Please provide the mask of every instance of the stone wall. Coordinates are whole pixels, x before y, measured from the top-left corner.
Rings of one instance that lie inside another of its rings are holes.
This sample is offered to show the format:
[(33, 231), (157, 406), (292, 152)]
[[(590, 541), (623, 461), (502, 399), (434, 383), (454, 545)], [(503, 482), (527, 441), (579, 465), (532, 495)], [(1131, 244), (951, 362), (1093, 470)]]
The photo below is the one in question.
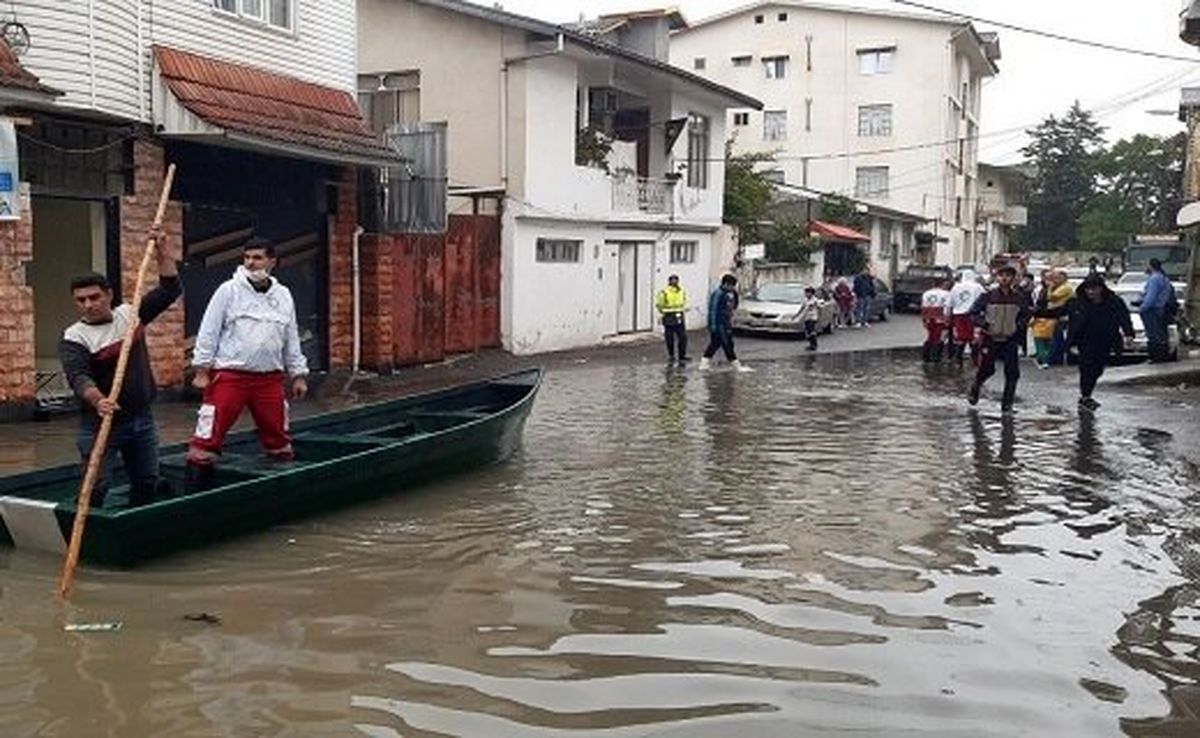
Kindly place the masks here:
[(397, 245), (393, 236), (371, 234), (363, 236), (360, 241), (360, 274), (362, 313), (361, 328), (362, 334), (361, 363), (363, 367), (382, 373), (390, 373), (394, 366), (394, 334), (393, 311), (394, 256)]
[(36, 392), (35, 369), (34, 300), (32, 287), (26, 284), (25, 265), (33, 258), (33, 236), (32, 213), (28, 184), (21, 184), (21, 220), (0, 222), (0, 334), (0, 415), (25, 414), (32, 410)]
[(331, 223), (328, 241), (329, 275), (329, 363), (331, 369), (347, 369), (352, 365), (353, 341), (352, 248), (357, 219), (357, 170), (352, 167), (344, 167), (339, 175), (334, 216)]

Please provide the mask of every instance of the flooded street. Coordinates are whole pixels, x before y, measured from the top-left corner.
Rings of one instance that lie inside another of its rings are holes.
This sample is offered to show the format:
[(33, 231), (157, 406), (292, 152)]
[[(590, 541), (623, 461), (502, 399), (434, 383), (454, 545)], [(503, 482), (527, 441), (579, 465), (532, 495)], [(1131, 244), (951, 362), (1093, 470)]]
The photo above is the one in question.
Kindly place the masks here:
[[(149, 736), (689, 736), (1172, 736), (1199, 735), (1200, 533), (1195, 408), (1151, 393), (1099, 397), (1107, 404), (1093, 419), (1074, 410), (1074, 371), (1028, 376), (1018, 417), (1001, 419), (994, 401), (968, 412), (958, 375), (883, 354), (765, 359), (756, 374), (673, 372), (649, 362), (584, 364), (549, 371), (518, 456), (508, 463), (388, 499), (123, 571), (84, 570), (70, 610), (53, 599), (57, 560), (0, 549), (0, 736)], [(124, 622), (118, 633), (64, 634), (63, 619)]]

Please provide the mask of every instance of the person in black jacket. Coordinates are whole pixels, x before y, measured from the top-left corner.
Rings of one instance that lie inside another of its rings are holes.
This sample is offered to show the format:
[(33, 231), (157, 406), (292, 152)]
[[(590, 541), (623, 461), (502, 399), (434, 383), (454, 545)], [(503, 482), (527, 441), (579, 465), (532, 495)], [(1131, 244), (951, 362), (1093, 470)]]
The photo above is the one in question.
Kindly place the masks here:
[(1079, 407), (1089, 410), (1096, 410), (1100, 405), (1092, 396), (1097, 383), (1104, 371), (1113, 352), (1122, 350), (1122, 333), (1126, 342), (1132, 340), (1134, 332), (1128, 308), (1123, 300), (1113, 293), (1099, 274), (1091, 274), (1077, 287), (1076, 295), (1064, 306), (1055, 310), (1039, 311), (1039, 317), (1057, 317), (1065, 312), (1069, 316), (1067, 344), (1078, 348), (1078, 359), (1080, 390)]
[(113, 307), (113, 289), (104, 275), (93, 273), (78, 276), (71, 280), (70, 288), (80, 319), (65, 330), (59, 346), (60, 358), (65, 374), (82, 407), (81, 427), (77, 443), (85, 468), (103, 416), (113, 416), (113, 425), (102, 467), (92, 498), (94, 507), (103, 506), (107, 490), (107, 471), (114, 449), (120, 452), (130, 481), (129, 504), (135, 506), (151, 501), (157, 490), (158, 472), (158, 434), (150, 407), (157, 391), (145, 342), (144, 326), (169, 308), (182, 293), (175, 260), (169, 253), (160, 234), (154, 234), (160, 284), (143, 297), (138, 313), (141, 324), (136, 330), (120, 395), (115, 402), (109, 398), (122, 343), (133, 316), (131, 305), (123, 304)]
[(1027, 328), (1032, 308), (1029, 295), (1016, 285), (1016, 270), (1011, 266), (1001, 266), (996, 273), (997, 286), (982, 296), (976, 301), (971, 313), (978, 335), (979, 367), (969, 392), (968, 401), (973, 406), (979, 402), (982, 386), (995, 374), (997, 361), (1003, 365), (1005, 381), (1001, 404), (1003, 413), (1012, 413), (1020, 374), (1019, 347)]

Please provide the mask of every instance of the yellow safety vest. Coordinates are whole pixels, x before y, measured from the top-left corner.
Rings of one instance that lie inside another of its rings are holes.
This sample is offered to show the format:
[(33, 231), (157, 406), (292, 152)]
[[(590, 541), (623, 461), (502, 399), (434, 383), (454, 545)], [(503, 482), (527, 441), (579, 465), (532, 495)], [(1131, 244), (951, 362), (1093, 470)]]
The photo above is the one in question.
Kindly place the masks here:
[(669, 286), (662, 289), (658, 294), (656, 300), (656, 306), (660, 313), (666, 314), (671, 313), (681, 313), (685, 312), (686, 308), (687, 299), (685, 290), (681, 287), (673, 289)]

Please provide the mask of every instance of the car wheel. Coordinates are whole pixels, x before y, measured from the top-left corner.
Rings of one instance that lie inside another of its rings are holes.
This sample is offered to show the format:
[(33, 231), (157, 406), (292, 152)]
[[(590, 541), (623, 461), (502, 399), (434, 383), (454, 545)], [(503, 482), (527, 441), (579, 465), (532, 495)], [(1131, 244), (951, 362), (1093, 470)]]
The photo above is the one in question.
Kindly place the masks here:
[(879, 322), (886, 322), (890, 319), (891, 307), (883, 309), (879, 315)]

